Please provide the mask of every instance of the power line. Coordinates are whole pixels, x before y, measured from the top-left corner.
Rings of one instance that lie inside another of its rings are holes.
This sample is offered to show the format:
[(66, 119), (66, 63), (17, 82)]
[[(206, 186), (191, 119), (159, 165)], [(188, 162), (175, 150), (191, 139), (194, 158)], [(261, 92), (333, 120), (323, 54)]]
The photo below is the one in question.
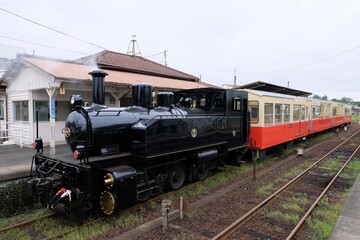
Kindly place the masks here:
[(77, 40), (88, 44), (102, 49), (104, 50), (108, 50), (106, 48), (79, 38), (68, 34), (59, 30), (53, 28), (30, 19), (17, 14), (0, 7), (0, 11), (1, 10), (17, 17), (30, 22), (32, 23), (40, 26), (50, 30), (61, 34), (66, 36)]
[(35, 45), (44, 47), (54, 49), (70, 52), (76, 53), (84, 55), (90, 55), (87, 53), (85, 53), (77, 51), (61, 48), (50, 46), (42, 44), (32, 42), (28, 41), (15, 38), (5, 36), (1, 35), (0, 34), (0, 38), (3, 38), (17, 41), (22, 42), (29, 43)]
[(288, 71), (303, 68), (317, 64), (323, 62), (327, 61), (332, 59), (349, 53), (357, 50), (360, 49), (360, 45), (356, 47), (352, 48), (336, 54), (323, 58), (319, 59), (309, 63), (296, 66), (282, 69), (274, 70), (270, 71), (256, 72), (240, 72), (240, 73), (244, 74), (248, 74), (267, 73), (272, 73)]

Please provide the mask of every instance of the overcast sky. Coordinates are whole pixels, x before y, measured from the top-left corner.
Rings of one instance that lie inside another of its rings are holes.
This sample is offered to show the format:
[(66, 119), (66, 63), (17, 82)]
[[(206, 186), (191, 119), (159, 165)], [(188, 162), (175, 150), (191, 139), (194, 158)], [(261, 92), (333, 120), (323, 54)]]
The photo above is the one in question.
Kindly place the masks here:
[[(50, 30), (10, 14), (4, 10), (14, 13), (109, 50), (126, 53), (133, 34), (135, 36), (143, 58), (168, 50), (167, 65), (199, 77), (205, 82), (220, 86), (224, 84), (233, 84), (235, 68), (237, 77), (237, 84), (244, 84), (256, 81), (262, 81), (298, 89), (333, 98), (347, 97), (360, 101), (360, 0), (303, 0), (299, 1), (279, 0), (190, 1), (170, 0), (163, 1), (151, 0), (108, 0), (104, 1), (84, 0), (41, 1), (37, 0), (0, 0), (0, 43), (23, 48), (28, 53), (35, 51), (35, 55), (67, 59), (76, 59), (86, 55), (78, 53), (93, 54), (103, 49)], [(8, 39), (12, 38), (69, 50), (57, 50)], [(164, 56), (160, 54), (148, 58), (154, 61), (164, 64)]]

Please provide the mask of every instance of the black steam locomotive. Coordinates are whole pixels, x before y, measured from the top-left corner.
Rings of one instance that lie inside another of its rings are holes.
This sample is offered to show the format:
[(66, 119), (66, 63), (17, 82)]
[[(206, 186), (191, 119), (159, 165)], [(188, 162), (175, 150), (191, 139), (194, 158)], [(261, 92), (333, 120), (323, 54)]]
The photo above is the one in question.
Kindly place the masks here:
[(89, 107), (82, 107), (81, 95), (72, 95), (71, 102), (73, 109), (67, 119), (63, 132), (73, 155), (51, 157), (43, 155), (41, 138), (37, 138), (34, 145), (38, 152), (33, 158), (32, 170), (36, 169), (37, 176), (28, 181), (28, 191), (33, 196), (40, 196), (52, 209), (63, 205), (68, 212), (83, 211), (84, 206), (88, 203), (99, 205), (104, 214), (110, 215), (117, 209), (125, 208), (139, 201), (144, 201), (152, 196), (163, 192), (164, 188), (173, 190), (178, 189), (186, 182), (206, 178), (210, 170), (218, 167), (227, 156), (231, 155), (233, 159), (247, 148), (249, 125), (247, 109), (247, 93), (238, 91), (209, 88), (193, 89), (174, 92), (158, 92), (156, 107), (153, 106), (152, 98), (153, 86), (146, 84), (133, 85), (132, 92), (133, 106), (128, 108), (111, 108), (104, 105), (104, 79), (107, 74), (101, 71), (90, 72), (93, 78), (93, 104)]

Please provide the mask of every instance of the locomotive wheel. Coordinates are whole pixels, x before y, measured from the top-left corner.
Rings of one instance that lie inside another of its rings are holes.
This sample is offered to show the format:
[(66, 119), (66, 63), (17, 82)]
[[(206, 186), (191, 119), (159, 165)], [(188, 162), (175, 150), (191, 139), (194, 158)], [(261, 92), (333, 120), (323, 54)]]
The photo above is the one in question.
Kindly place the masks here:
[(184, 184), (185, 180), (185, 171), (183, 166), (178, 164), (169, 168), (167, 180), (168, 185), (171, 190), (176, 190), (178, 189)]
[(208, 175), (209, 171), (208, 167), (206, 163), (199, 163), (196, 167), (195, 172), (195, 176), (197, 180), (201, 180), (206, 178)]

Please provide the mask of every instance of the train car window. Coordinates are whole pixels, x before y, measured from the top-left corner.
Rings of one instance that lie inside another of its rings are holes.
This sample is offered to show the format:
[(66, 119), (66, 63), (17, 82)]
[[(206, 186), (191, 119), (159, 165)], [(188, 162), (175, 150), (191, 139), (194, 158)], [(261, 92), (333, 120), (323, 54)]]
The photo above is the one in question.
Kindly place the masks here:
[(286, 122), (290, 122), (290, 104), (284, 104), (284, 120), (285, 124)]
[(307, 114), (306, 107), (302, 105), (301, 108), (301, 120), (305, 120), (307, 118)]
[(337, 115), (337, 111), (335, 106), (333, 109), (333, 115), (331, 116), (336, 116)]
[(255, 124), (259, 122), (259, 102), (257, 101), (249, 101), (248, 103), (250, 114), (250, 123)]
[(233, 111), (240, 111), (241, 109), (241, 99), (239, 98), (233, 98)]
[(319, 118), (320, 112), (320, 107), (318, 106), (312, 106), (312, 119), (314, 119)]
[(349, 108), (345, 108), (345, 115), (350, 115), (350, 109)]
[(294, 105), (293, 108), (293, 121), (299, 121), (300, 119), (300, 105)]
[(272, 125), (273, 123), (274, 112), (273, 107), (274, 104), (272, 103), (265, 103), (265, 107), (264, 120), (265, 125)]
[(275, 106), (275, 124), (281, 124), (282, 122), (282, 104), (280, 104), (276, 103)]

